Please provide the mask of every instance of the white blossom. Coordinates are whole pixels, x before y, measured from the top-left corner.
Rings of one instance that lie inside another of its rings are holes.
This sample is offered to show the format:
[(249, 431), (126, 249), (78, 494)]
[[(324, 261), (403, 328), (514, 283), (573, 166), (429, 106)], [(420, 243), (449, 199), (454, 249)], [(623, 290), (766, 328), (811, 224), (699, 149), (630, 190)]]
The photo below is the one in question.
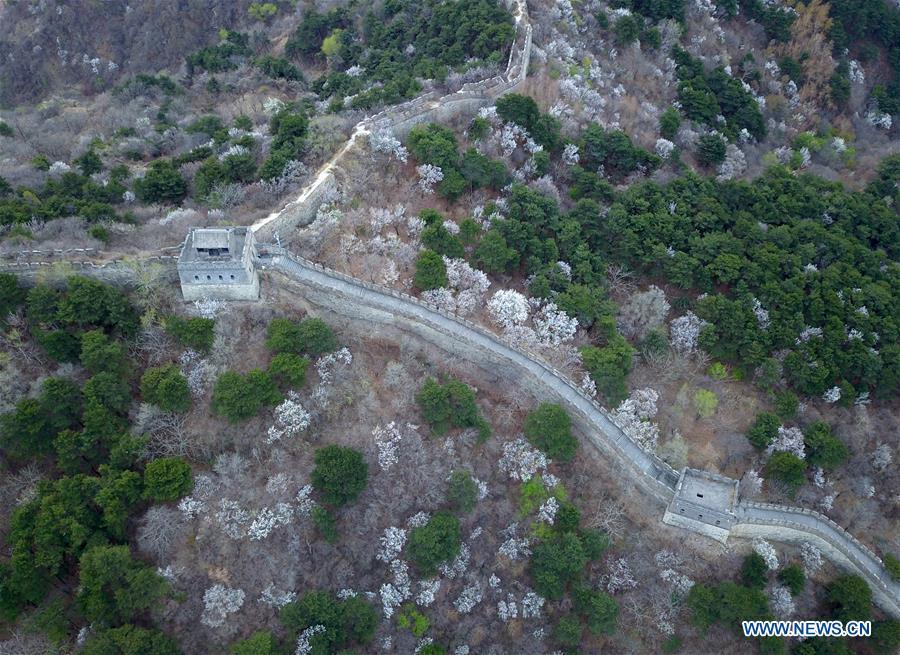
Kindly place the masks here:
[(434, 603), (436, 595), (440, 588), (441, 584), (441, 580), (437, 578), (429, 580), (418, 581), (419, 588), (419, 592), (416, 597), (416, 603), (421, 606), (426, 607)]
[(463, 575), (469, 564), (471, 556), (471, 551), (467, 543), (461, 544), (459, 552), (453, 561), (443, 563), (439, 568), (442, 575), (449, 579), (454, 579)]
[(299, 402), (299, 396), (294, 391), (290, 391), (285, 398), (275, 409), (276, 426), (270, 427), (265, 443), (270, 444), (283, 438), (291, 438), (306, 429), (310, 424), (310, 415)]
[(315, 501), (311, 497), (313, 489), (311, 485), (306, 485), (298, 491), (296, 498), (297, 505), (296, 512), (298, 516), (309, 516), (316, 505)]
[(769, 313), (766, 309), (763, 308), (761, 303), (757, 298), (753, 298), (753, 311), (756, 317), (759, 326), (761, 330), (767, 330), (771, 323)]
[(298, 595), (292, 591), (281, 591), (276, 589), (273, 584), (269, 584), (263, 591), (257, 602), (272, 606), (277, 609), (281, 608), (295, 601)]
[(655, 151), (658, 156), (666, 160), (671, 155), (675, 148), (675, 144), (670, 140), (663, 138), (657, 138), (655, 145)]
[(609, 567), (609, 574), (606, 581), (607, 590), (612, 594), (631, 589), (637, 586), (637, 582), (625, 558), (618, 558), (611, 563)]
[(408, 156), (408, 151), (396, 137), (391, 129), (383, 127), (372, 131), (369, 135), (369, 144), (373, 151), (386, 154), (393, 157), (402, 163), (406, 163)]
[(421, 511), (411, 516), (407, 521), (407, 526), (410, 528), (415, 528), (422, 527), (428, 523), (431, 517), (431, 515), (427, 512)]
[(276, 528), (290, 524), (293, 517), (293, 509), (288, 503), (279, 503), (273, 508), (263, 508), (254, 519), (247, 530), (247, 533), (251, 540), (259, 541), (266, 538)]
[(562, 155), (563, 162), (568, 166), (572, 166), (578, 164), (580, 159), (579, 150), (577, 145), (573, 143), (569, 143), (564, 148)]
[(774, 614), (777, 618), (782, 620), (790, 618), (795, 613), (795, 605), (792, 597), (788, 589), (779, 585), (772, 588), (769, 595), (770, 601), (770, 606)]
[(407, 540), (407, 530), (398, 527), (390, 526), (384, 530), (384, 533), (380, 539), (381, 546), (376, 556), (377, 559), (386, 563), (390, 562), (396, 558), (402, 550)]
[(543, 452), (533, 448), (524, 437), (519, 437), (514, 441), (508, 442), (503, 445), (503, 454), (499, 462), (500, 469), (508, 474), (510, 478), (524, 482), (528, 480), (540, 471), (548, 467), (550, 461)]
[(505, 600), (500, 600), (497, 605), (498, 615), (502, 622), (507, 622), (518, 617), (518, 605), (513, 595), (510, 592)]
[(873, 467), (876, 471), (885, 471), (889, 467), (893, 460), (893, 456), (889, 444), (885, 443), (881, 443), (876, 447), (871, 456), (870, 460)]
[(243, 590), (225, 587), (219, 583), (206, 590), (203, 597), (204, 607), (200, 622), (211, 628), (221, 627), (224, 623), (227, 616), (239, 610), (244, 604), (245, 594)]
[(553, 525), (558, 510), (560, 506), (558, 501), (555, 497), (551, 496), (540, 507), (538, 513), (538, 520), (546, 523), (550, 525)]
[(178, 502), (178, 509), (181, 511), (185, 518), (189, 520), (194, 518), (203, 512), (205, 512), (207, 508), (204, 502), (191, 496), (185, 496)]
[(807, 576), (814, 574), (820, 569), (823, 564), (823, 559), (822, 554), (818, 547), (809, 542), (804, 542), (801, 546), (800, 550), (804, 568)]
[(434, 192), (434, 186), (442, 181), (444, 177), (444, 173), (440, 167), (430, 164), (421, 164), (416, 169), (419, 179), (418, 185), (420, 190), (428, 195)]
[(521, 610), (522, 618), (537, 618), (541, 616), (542, 609), (545, 603), (545, 599), (533, 591), (528, 591), (521, 600)]
[(814, 337), (822, 337), (823, 333), (822, 328), (817, 327), (813, 327), (807, 326), (801, 331), (796, 340), (797, 345), (804, 343), (808, 341)]
[(219, 508), (215, 515), (215, 518), (223, 532), (229, 537), (236, 540), (246, 536), (247, 532), (247, 525), (251, 520), (251, 516), (249, 512), (241, 508), (239, 503), (234, 500), (224, 498), (219, 501)]
[(559, 310), (555, 304), (551, 302), (544, 305), (534, 317), (535, 332), (543, 345), (555, 347), (574, 339), (578, 326), (577, 318), (570, 317), (563, 311)]
[(378, 452), (378, 463), (382, 470), (388, 470), (399, 461), (397, 451), (402, 438), (402, 434), (397, 424), (393, 421), (385, 426), (377, 425), (372, 433)]
[(670, 324), (670, 335), (672, 347), (677, 351), (683, 354), (689, 354), (695, 351), (698, 345), (699, 337), (701, 331), (708, 323), (691, 312), (689, 310), (685, 315), (672, 320)]
[(529, 304), (525, 296), (515, 290), (501, 289), (494, 294), (488, 304), (488, 309), (495, 323), (504, 328), (509, 328), (525, 322), (529, 314)]
[(315, 625), (304, 629), (299, 635), (295, 651), (295, 655), (308, 655), (313, 651), (312, 638), (317, 634), (324, 633), (327, 629), (322, 625)]
[(745, 473), (740, 482), (742, 494), (750, 497), (758, 495), (762, 489), (763, 479), (756, 470), (750, 469)]
[(827, 403), (832, 404), (840, 400), (841, 396), (841, 390), (839, 386), (835, 386), (823, 393), (822, 399)]
[(658, 394), (654, 389), (637, 389), (610, 414), (611, 420), (640, 447), (649, 452), (654, 452), (659, 438), (659, 426), (649, 420), (656, 415)]
[(766, 450), (767, 454), (771, 454), (777, 451), (789, 452), (802, 459), (806, 458), (804, 438), (802, 430), (796, 427), (786, 427), (782, 425), (778, 428), (778, 432), (775, 438)]
[(482, 600), (483, 596), (480, 586), (476, 583), (472, 583), (465, 588), (453, 604), (457, 611), (463, 614), (468, 614)]
[(779, 565), (777, 553), (775, 549), (770, 543), (763, 539), (758, 538), (753, 541), (753, 550), (762, 557), (766, 564), (768, 569), (773, 571), (777, 569)]

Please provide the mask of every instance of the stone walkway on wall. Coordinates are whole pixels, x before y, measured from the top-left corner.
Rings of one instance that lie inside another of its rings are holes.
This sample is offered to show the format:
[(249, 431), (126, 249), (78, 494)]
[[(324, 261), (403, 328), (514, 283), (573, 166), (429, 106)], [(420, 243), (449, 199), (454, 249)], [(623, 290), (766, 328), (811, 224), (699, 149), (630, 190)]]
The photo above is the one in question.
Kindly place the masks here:
[[(462, 318), (442, 312), (406, 294), (359, 280), (283, 252), (265, 261), (283, 274), (303, 284), (327, 290), (355, 302), (377, 307), (387, 312), (430, 325), (478, 348), (488, 349), (535, 378), (569, 407), (585, 417), (597, 428), (586, 437), (603, 452), (613, 454), (643, 489), (660, 501), (668, 503), (674, 495), (679, 475), (655, 456), (641, 449), (611, 421), (606, 410), (587, 396), (563, 375), (538, 358), (506, 343), (498, 336)], [(877, 604), (890, 615), (900, 619), (900, 584), (891, 580), (881, 560), (869, 549), (835, 523), (823, 515), (806, 509), (743, 501), (737, 505), (737, 522), (731, 532), (736, 536), (768, 538), (774, 541), (793, 542), (808, 540), (821, 546), (824, 554), (842, 568), (862, 576), (870, 584)]]

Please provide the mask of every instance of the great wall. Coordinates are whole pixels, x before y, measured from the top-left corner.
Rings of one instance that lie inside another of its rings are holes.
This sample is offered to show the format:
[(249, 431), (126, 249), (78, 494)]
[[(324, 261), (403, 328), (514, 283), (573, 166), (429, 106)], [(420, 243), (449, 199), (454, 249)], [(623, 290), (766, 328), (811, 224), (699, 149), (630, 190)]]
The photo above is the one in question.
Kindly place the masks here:
[[(526, 376), (521, 380), (539, 395), (556, 398), (570, 409), (581, 426), (581, 435), (604, 454), (621, 463), (648, 497), (666, 508), (666, 521), (723, 541), (730, 537), (763, 538), (786, 543), (812, 542), (840, 568), (864, 577), (871, 587), (875, 601), (889, 615), (900, 619), (900, 583), (894, 582), (876, 554), (828, 517), (804, 508), (759, 503), (736, 497), (728, 510), (730, 522), (726, 530), (696, 519), (679, 522), (668, 520), (679, 498), (681, 483), (688, 470), (678, 473), (655, 455), (644, 451), (610, 419), (608, 411), (535, 353), (525, 351), (483, 327), (401, 292), (362, 281), (297, 257), (277, 245), (266, 245), (259, 261), (270, 284), (298, 284), (332, 311), (375, 319), (385, 323), (400, 321), (422, 338), (464, 357), (489, 356), (492, 363), (514, 367)], [(464, 86), (459, 92), (438, 98), (428, 94), (360, 121), (344, 146), (321, 169), (293, 201), (251, 226), (258, 243), (269, 242), (277, 231), (288, 231), (313, 220), (323, 198), (337, 188), (341, 161), (372, 128), (388, 127), (401, 136), (419, 122), (445, 120), (460, 113), (472, 112), (520, 86), (525, 79), (531, 50), (532, 28), (528, 19), (526, 0), (515, 0), (516, 38), (506, 69), (501, 75)], [(18, 253), (38, 258), (33, 261), (0, 262), (0, 270), (14, 273), (30, 284), (41, 274), (58, 266), (126, 286), (136, 280), (136, 258), (101, 259), (88, 250), (38, 251)], [(175, 280), (176, 245), (153, 255), (140, 257), (140, 262), (160, 265), (166, 277)]]

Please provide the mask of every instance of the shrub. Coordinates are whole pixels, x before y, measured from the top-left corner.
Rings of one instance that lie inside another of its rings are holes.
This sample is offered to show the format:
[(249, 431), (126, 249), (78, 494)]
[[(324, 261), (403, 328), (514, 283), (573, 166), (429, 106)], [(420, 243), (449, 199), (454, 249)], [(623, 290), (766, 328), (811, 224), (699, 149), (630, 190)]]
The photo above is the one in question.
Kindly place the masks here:
[(0, 136), (5, 137), (14, 137), (14, 132), (11, 126), (4, 121), (0, 120)]
[(719, 165), (724, 161), (726, 154), (726, 144), (723, 138), (716, 134), (707, 134), (700, 137), (698, 141), (697, 154), (698, 163), (703, 166), (712, 168)]
[(187, 183), (171, 162), (163, 160), (157, 160), (152, 162), (144, 178), (135, 181), (134, 186), (137, 197), (144, 203), (179, 203), (187, 194)]
[(849, 457), (849, 450), (845, 444), (833, 434), (829, 425), (822, 421), (815, 421), (804, 430), (804, 443), (806, 448), (808, 461), (813, 465), (828, 470), (832, 470), (844, 462)]
[(282, 352), (275, 355), (271, 360), (268, 371), (270, 375), (279, 385), (282, 389), (300, 389), (305, 385), (307, 372), (311, 360), (292, 353)]
[(758, 414), (746, 435), (747, 438), (754, 447), (759, 450), (763, 450), (769, 446), (778, 434), (778, 430), (781, 425), (779, 417), (771, 413), (765, 412)]
[(232, 371), (227, 371), (219, 376), (214, 386), (212, 400), (213, 410), (218, 414), (226, 417), (230, 422), (235, 423), (246, 420), (257, 414), (263, 407), (277, 404), (281, 399), (281, 395), (278, 391), (277, 386), (267, 372), (259, 369), (254, 369), (245, 375)]
[(744, 560), (742, 567), (741, 574), (742, 583), (749, 588), (762, 589), (766, 586), (767, 580), (768, 567), (764, 558), (759, 554), (754, 551), (747, 555)]
[(397, 616), (397, 624), (400, 629), (409, 629), (415, 637), (420, 638), (424, 636), (430, 626), (430, 621), (426, 616), (417, 611), (415, 607), (411, 604), (406, 604), (401, 609)]
[(258, 631), (249, 637), (231, 645), (230, 650), (231, 655), (274, 655), (277, 651), (277, 643), (274, 637), (270, 631)]
[(90, 330), (82, 334), (81, 341), (81, 352), (80, 359), (82, 364), (89, 372), (94, 373), (105, 371), (118, 374), (123, 374), (125, 367), (125, 350), (122, 343), (111, 339), (101, 330)]
[(446, 269), (443, 259), (440, 255), (432, 250), (424, 250), (418, 256), (416, 261), (414, 277), (414, 286), (419, 290), (424, 291), (448, 286), (448, 281)]
[(900, 558), (899, 558), (891, 553), (885, 553), (883, 560), (885, 567), (889, 574), (892, 580), (900, 582)]
[(140, 384), (141, 393), (145, 400), (168, 412), (185, 412), (191, 407), (191, 393), (186, 379), (176, 364), (169, 364), (161, 367), (148, 368), (143, 375)]
[(783, 420), (790, 420), (795, 417), (799, 407), (799, 399), (792, 391), (781, 391), (775, 393), (775, 413)]
[(534, 585), (535, 590), (542, 596), (548, 599), (557, 599), (562, 596), (568, 584), (579, 577), (588, 561), (582, 545), (577, 536), (571, 533), (566, 533), (540, 543), (534, 547), (532, 556), (529, 563), (529, 569)]
[(113, 412), (124, 413), (131, 403), (131, 393), (127, 382), (109, 372), (100, 372), (86, 381), (83, 388), (83, 393), (87, 403), (94, 403)]
[(611, 405), (618, 405), (627, 395), (625, 380), (632, 368), (634, 350), (622, 336), (613, 333), (605, 347), (583, 346), (581, 350), (584, 365), (596, 385), (598, 390)]
[(441, 511), (435, 513), (425, 525), (411, 530), (407, 547), (410, 559), (417, 567), (423, 576), (428, 577), (435, 575), (441, 563), (453, 560), (459, 552), (461, 543), (460, 526), (459, 520), (449, 512)]
[(679, 113), (675, 108), (669, 107), (662, 114), (659, 121), (660, 133), (662, 137), (670, 140), (674, 138), (677, 134), (681, 124), (681, 119)]
[(316, 506), (312, 511), (312, 518), (313, 522), (323, 539), (330, 544), (336, 543), (339, 537), (336, 527), (336, 523), (335, 519), (329, 511), (320, 506)]
[(872, 599), (872, 592), (865, 580), (858, 575), (841, 575), (826, 586), (826, 598), (834, 618), (843, 621), (857, 620), (862, 621), (870, 619)]
[(311, 591), (296, 601), (284, 606), (280, 612), (280, 619), (289, 634), (289, 641), (296, 644), (297, 636), (304, 630), (319, 624), (326, 629), (312, 637), (313, 653), (336, 653), (343, 648), (356, 643), (364, 645), (372, 641), (378, 622), (378, 618), (373, 607), (359, 597), (353, 597), (340, 601), (324, 591)]
[(187, 461), (179, 457), (168, 457), (151, 460), (146, 466), (144, 472), (144, 494), (147, 499), (159, 502), (171, 502), (177, 500), (192, 490), (193, 486), (193, 478), (191, 468)]
[(171, 335), (183, 346), (202, 352), (208, 352), (212, 347), (214, 340), (214, 319), (198, 317), (184, 318), (177, 316), (170, 316), (165, 320), (164, 329)]
[(316, 318), (308, 318), (298, 323), (288, 319), (281, 318), (272, 320), (268, 327), (266, 346), (277, 353), (284, 352), (298, 354), (318, 355), (334, 351), (339, 345), (332, 329), (323, 320)]
[(571, 649), (575, 649), (581, 644), (582, 628), (581, 622), (578, 618), (571, 616), (562, 616), (559, 620), (553, 630), (553, 637), (561, 646)]
[(468, 513), (474, 509), (478, 496), (478, 487), (475, 481), (469, 472), (460, 470), (456, 470), (450, 473), (448, 480), (448, 484), (447, 499), (452, 508), (459, 512)]
[(533, 445), (545, 452), (552, 458), (564, 462), (568, 462), (573, 458), (578, 447), (578, 442), (571, 432), (571, 419), (565, 410), (559, 405), (547, 403), (543, 403), (527, 415), (524, 424), (524, 434)]
[(697, 415), (702, 418), (709, 418), (715, 413), (718, 403), (718, 398), (714, 392), (704, 389), (698, 389), (694, 395), (694, 405), (697, 411)]
[(779, 451), (772, 454), (766, 465), (765, 470), (765, 475), (786, 485), (791, 493), (795, 492), (805, 481), (806, 462), (792, 453), (783, 451)]
[(115, 546), (99, 545), (88, 550), (81, 556), (79, 571), (79, 586), (77, 603), (84, 617), (99, 624), (121, 624), (152, 607), (167, 589), (166, 583), (154, 570), (133, 559), (127, 546)]
[(594, 635), (608, 635), (615, 632), (617, 618), (619, 613), (619, 606), (615, 599), (605, 592), (598, 590), (593, 591), (581, 587), (574, 592), (575, 608), (578, 613), (585, 617), (589, 631)]
[(461, 381), (452, 378), (442, 385), (432, 378), (428, 378), (417, 395), (416, 399), (422, 413), (435, 435), (442, 436), (452, 427), (459, 428), (467, 428), (474, 427), (480, 429), (479, 440), (485, 440), (490, 434), (490, 429), (486, 422), (479, 416), (473, 390)]
[(791, 595), (796, 596), (800, 594), (805, 584), (805, 574), (802, 566), (795, 564), (790, 564), (781, 569), (778, 573), (778, 580), (790, 591)]
[[(127, 624), (119, 627), (108, 629), (102, 629), (90, 632), (82, 651), (82, 655), (181, 655), (181, 651), (175, 641), (160, 631), (153, 629), (146, 629)], [(238, 655), (247, 655), (242, 652)]]
[(330, 445), (315, 451), (315, 467), (312, 473), (312, 481), (313, 487), (322, 492), (327, 503), (338, 506), (344, 505), (357, 499), (360, 494), (366, 487), (368, 478), (368, 466), (360, 452), (350, 448), (341, 447), (336, 445)]

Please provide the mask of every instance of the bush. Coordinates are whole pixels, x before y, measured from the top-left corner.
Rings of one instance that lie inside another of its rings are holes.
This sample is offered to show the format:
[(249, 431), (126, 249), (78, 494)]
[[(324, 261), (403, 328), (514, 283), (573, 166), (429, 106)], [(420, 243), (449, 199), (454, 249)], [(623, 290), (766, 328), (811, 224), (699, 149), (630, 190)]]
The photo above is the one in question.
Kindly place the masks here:
[[(160, 631), (153, 629), (146, 629), (127, 624), (119, 627), (104, 630), (90, 631), (82, 651), (82, 655), (182, 655), (175, 641)], [(239, 655), (248, 655), (243, 652)]]
[(681, 124), (681, 119), (679, 113), (675, 108), (669, 107), (662, 114), (659, 121), (660, 133), (662, 137), (670, 140), (674, 138), (677, 134)]
[(800, 594), (805, 584), (805, 574), (803, 568), (797, 564), (790, 564), (781, 569), (778, 573), (778, 579), (790, 592), (792, 596), (796, 596)]
[(168, 457), (152, 460), (146, 466), (144, 472), (144, 495), (147, 499), (159, 502), (171, 502), (177, 500), (190, 492), (193, 487), (193, 478), (191, 468), (187, 461), (179, 457)]
[(574, 595), (576, 611), (585, 617), (589, 631), (594, 635), (608, 635), (615, 632), (617, 618), (619, 613), (619, 606), (615, 599), (605, 592), (598, 590), (594, 591), (584, 588), (580, 588), (575, 591)]
[(212, 398), (212, 408), (216, 413), (225, 417), (232, 423), (244, 421), (256, 415), (263, 407), (277, 404), (282, 398), (274, 381), (267, 372), (259, 369), (254, 369), (245, 375), (232, 371), (227, 371), (219, 376), (214, 386)]
[(179, 203), (187, 194), (187, 183), (171, 162), (163, 160), (157, 160), (152, 162), (144, 178), (136, 180), (134, 184), (135, 193), (140, 200), (145, 203)]
[(769, 446), (778, 434), (778, 430), (781, 425), (779, 417), (772, 413), (765, 412), (758, 414), (746, 435), (747, 438), (754, 447), (759, 450), (763, 450)]
[(350, 448), (346, 448), (335, 445), (330, 445), (315, 451), (315, 467), (312, 473), (312, 483), (313, 487), (323, 493), (326, 502), (336, 506), (340, 506), (356, 500), (367, 484), (368, 476), (368, 466), (360, 452)]
[(694, 395), (694, 404), (697, 414), (701, 418), (709, 418), (715, 413), (718, 403), (718, 398), (714, 392), (704, 389), (698, 389)]
[(470, 512), (474, 509), (478, 496), (478, 487), (475, 481), (469, 472), (460, 470), (456, 470), (450, 473), (448, 480), (448, 484), (447, 499), (452, 508), (459, 512), (466, 513)]
[(411, 530), (407, 547), (408, 556), (424, 577), (430, 577), (436, 574), (441, 563), (453, 560), (459, 552), (461, 544), (460, 525), (459, 520), (449, 512), (440, 511), (435, 513), (425, 525)]
[(792, 391), (781, 391), (775, 393), (775, 413), (783, 420), (790, 420), (795, 417), (799, 407), (799, 399)]
[(849, 456), (849, 450), (845, 444), (833, 434), (829, 425), (822, 421), (815, 421), (804, 430), (804, 443), (806, 448), (808, 461), (813, 465), (831, 471), (844, 462)]
[(415, 398), (425, 419), (429, 424), (434, 434), (440, 436), (446, 434), (450, 427), (461, 428), (477, 427), (483, 433), (490, 434), (490, 428), (479, 415), (473, 390), (461, 381), (452, 378), (442, 385), (432, 378), (428, 378)]
[(745, 557), (742, 567), (741, 574), (742, 583), (749, 588), (761, 589), (765, 588), (767, 581), (768, 567), (763, 557), (754, 551)]
[(229, 650), (232, 655), (274, 655), (277, 651), (277, 643), (274, 637), (270, 631), (258, 631), (249, 637), (233, 644)]
[(301, 598), (283, 607), (280, 612), (280, 619), (290, 635), (288, 641), (296, 643), (298, 635), (305, 629), (318, 625), (322, 626), (326, 629), (311, 638), (312, 653), (336, 653), (343, 648), (355, 644), (368, 644), (373, 638), (379, 620), (373, 607), (359, 597), (352, 597), (342, 601), (336, 599), (326, 591), (313, 591), (306, 594)]
[(268, 371), (270, 375), (282, 389), (291, 389), (298, 390), (304, 386), (306, 381), (307, 371), (311, 360), (292, 353), (282, 352), (275, 355), (271, 360)]
[(806, 462), (790, 452), (779, 451), (772, 454), (766, 465), (765, 470), (766, 477), (776, 480), (787, 486), (790, 492), (793, 493), (802, 486), (805, 481)]
[(726, 143), (718, 134), (708, 134), (700, 137), (698, 141), (697, 154), (698, 163), (703, 166), (711, 168), (719, 165), (724, 161), (726, 154)]
[(564, 409), (559, 405), (547, 403), (543, 403), (527, 415), (523, 429), (525, 435), (532, 444), (546, 453), (553, 459), (563, 462), (571, 461), (578, 447), (578, 442), (571, 432), (571, 419)]
[(153, 569), (133, 559), (127, 546), (112, 546), (100, 545), (87, 550), (80, 558), (79, 575), (80, 584), (77, 597), (78, 607), (86, 619), (101, 624), (119, 624), (129, 621), (153, 606), (167, 590), (167, 584)]
[(0, 136), (5, 137), (14, 137), (14, 132), (11, 126), (4, 121), (0, 120)]
[(140, 385), (141, 393), (145, 400), (168, 412), (186, 412), (190, 407), (192, 402), (190, 390), (186, 379), (176, 364), (169, 364), (161, 367), (148, 368), (142, 376)]
[(590, 374), (597, 387), (598, 392), (602, 394), (610, 405), (618, 405), (627, 395), (625, 380), (632, 368), (634, 350), (622, 336), (615, 334), (610, 337), (606, 346), (602, 348), (591, 346), (583, 346), (581, 350), (584, 365)]
[(88, 403), (94, 403), (113, 412), (124, 413), (131, 404), (131, 393), (128, 383), (112, 373), (101, 371), (86, 381), (83, 388), (84, 397)]
[(900, 582), (900, 558), (899, 558), (891, 553), (885, 553), (883, 560), (885, 567), (889, 574), (892, 580)]
[(432, 250), (424, 250), (418, 256), (416, 261), (414, 277), (414, 286), (421, 291), (429, 290), (448, 286), (448, 281), (446, 269), (442, 256)]
[(561, 598), (568, 584), (580, 576), (588, 560), (580, 540), (575, 534), (566, 533), (540, 543), (534, 547), (532, 556), (529, 563), (529, 569), (534, 585), (535, 590), (542, 596), (551, 600)]
[(581, 645), (582, 627), (580, 620), (572, 616), (563, 616), (559, 620), (553, 630), (553, 637), (558, 644), (569, 649), (575, 649)]
[(212, 347), (214, 340), (214, 319), (198, 317), (184, 318), (176, 316), (171, 316), (166, 319), (164, 324), (165, 330), (183, 346), (202, 352), (208, 352)]
[(331, 328), (323, 320), (316, 318), (308, 318), (298, 323), (289, 319), (281, 318), (272, 320), (268, 327), (266, 344), (268, 348), (278, 353), (319, 355), (337, 350), (339, 344)]
[(332, 544), (336, 543), (339, 537), (336, 527), (336, 522), (334, 517), (324, 508), (320, 506), (315, 506), (312, 511), (312, 520), (319, 533), (327, 543)]
[(111, 340), (103, 331), (98, 329), (84, 332), (81, 338), (81, 350), (80, 359), (83, 366), (91, 373), (97, 373), (105, 371), (121, 375), (126, 369), (125, 348), (121, 342)]
[(831, 610), (831, 614), (834, 618), (845, 622), (853, 620), (865, 621), (870, 619), (872, 602), (872, 592), (865, 580), (858, 575), (841, 575), (826, 586), (826, 599)]

